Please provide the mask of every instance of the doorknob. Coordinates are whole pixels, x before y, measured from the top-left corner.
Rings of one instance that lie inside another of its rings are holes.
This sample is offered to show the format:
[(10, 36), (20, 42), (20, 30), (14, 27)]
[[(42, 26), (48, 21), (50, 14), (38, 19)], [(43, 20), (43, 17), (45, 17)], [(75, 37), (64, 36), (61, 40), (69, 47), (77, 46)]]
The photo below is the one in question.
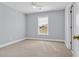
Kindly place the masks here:
[(74, 34), (73, 39), (79, 40), (79, 35), (75, 35)]

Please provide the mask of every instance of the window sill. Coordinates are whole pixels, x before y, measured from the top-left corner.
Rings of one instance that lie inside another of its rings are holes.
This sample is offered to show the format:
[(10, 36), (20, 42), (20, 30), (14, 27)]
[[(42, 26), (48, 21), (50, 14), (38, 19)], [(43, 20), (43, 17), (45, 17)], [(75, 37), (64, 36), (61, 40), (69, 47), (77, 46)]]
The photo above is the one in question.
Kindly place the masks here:
[(37, 34), (42, 35), (47, 35), (49, 34), (39, 33)]

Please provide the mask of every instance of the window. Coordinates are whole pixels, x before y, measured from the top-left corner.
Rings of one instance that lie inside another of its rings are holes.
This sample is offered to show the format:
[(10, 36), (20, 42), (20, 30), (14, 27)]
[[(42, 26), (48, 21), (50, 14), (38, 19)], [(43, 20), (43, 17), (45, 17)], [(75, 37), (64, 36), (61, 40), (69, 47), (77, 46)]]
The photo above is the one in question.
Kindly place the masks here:
[(38, 17), (38, 34), (43, 35), (48, 35), (48, 17), (47, 16), (45, 17)]

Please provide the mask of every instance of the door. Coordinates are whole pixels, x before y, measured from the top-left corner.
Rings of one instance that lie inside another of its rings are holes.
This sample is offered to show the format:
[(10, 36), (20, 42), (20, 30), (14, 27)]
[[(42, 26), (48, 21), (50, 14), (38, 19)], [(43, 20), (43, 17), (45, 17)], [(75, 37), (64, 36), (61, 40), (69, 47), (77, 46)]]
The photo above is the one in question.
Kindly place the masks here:
[[(75, 8), (74, 6), (75, 10), (74, 8), (75, 11), (74, 16), (75, 18), (73, 22), (74, 24), (74, 28), (73, 32), (75, 33), (72, 33), (76, 36), (77, 35), (79, 35), (79, 3), (75, 3)], [(79, 40), (75, 39), (77, 40), (73, 40), (74, 44), (73, 42), (73, 53), (74, 51), (73, 56), (78, 57), (79, 57)]]

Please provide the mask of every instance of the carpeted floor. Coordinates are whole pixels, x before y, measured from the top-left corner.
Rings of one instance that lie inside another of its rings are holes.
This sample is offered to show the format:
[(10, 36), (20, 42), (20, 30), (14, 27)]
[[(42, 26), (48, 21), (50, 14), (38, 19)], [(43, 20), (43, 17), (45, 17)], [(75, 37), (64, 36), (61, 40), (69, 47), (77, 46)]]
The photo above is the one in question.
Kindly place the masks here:
[(72, 55), (70, 51), (71, 50), (68, 50), (63, 42), (56, 42), (48, 41), (34, 40), (26, 40), (19, 42), (20, 43), (13, 44), (3, 48), (0, 48), (0, 57), (71, 57)]

